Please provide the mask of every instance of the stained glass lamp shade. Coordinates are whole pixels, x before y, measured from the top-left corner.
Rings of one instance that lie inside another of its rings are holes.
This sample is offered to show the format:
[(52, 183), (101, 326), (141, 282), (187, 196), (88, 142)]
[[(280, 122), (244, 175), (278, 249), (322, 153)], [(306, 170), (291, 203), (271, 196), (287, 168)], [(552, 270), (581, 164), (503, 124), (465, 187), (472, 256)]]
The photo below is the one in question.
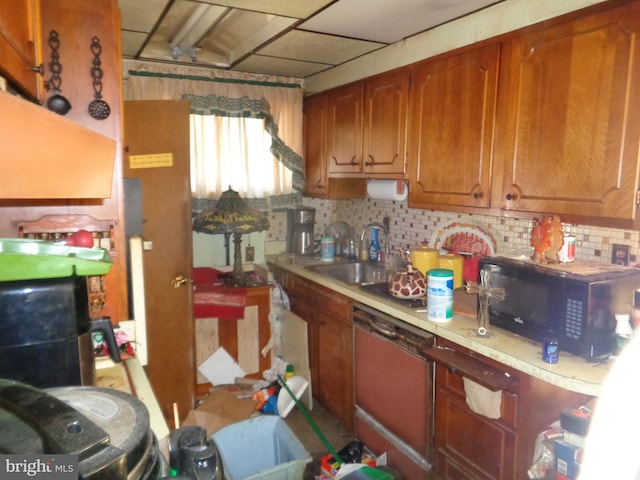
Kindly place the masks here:
[(193, 231), (209, 234), (224, 234), (228, 253), (228, 242), (230, 234), (234, 234), (234, 266), (231, 278), (231, 284), (244, 287), (248, 284), (247, 277), (242, 268), (241, 249), (242, 234), (263, 231), (269, 229), (269, 221), (262, 213), (254, 209), (235, 191), (230, 188), (221, 195), (214, 207), (203, 211), (193, 220)]

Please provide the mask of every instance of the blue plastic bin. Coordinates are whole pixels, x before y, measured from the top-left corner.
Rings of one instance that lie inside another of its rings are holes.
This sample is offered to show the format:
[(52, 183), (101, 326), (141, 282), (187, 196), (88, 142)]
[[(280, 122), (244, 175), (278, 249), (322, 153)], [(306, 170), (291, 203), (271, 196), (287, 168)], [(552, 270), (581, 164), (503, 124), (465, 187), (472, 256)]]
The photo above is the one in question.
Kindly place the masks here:
[(298, 480), (303, 478), (305, 467), (312, 459), (302, 444), (280, 416), (263, 415), (227, 426), (214, 433), (211, 437), (218, 448), (224, 467), (225, 479), (230, 480), (270, 479), (275, 480)]

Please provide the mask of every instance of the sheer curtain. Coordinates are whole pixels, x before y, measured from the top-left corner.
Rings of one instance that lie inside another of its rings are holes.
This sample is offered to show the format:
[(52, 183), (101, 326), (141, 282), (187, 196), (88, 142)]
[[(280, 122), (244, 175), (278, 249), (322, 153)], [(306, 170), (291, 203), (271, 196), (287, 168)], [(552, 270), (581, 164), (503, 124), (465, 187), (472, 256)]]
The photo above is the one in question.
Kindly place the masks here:
[(207, 116), (190, 114), (191, 143), (191, 175), (192, 197), (197, 198), (216, 198), (231, 185), (243, 197), (259, 198), (268, 196), (293, 193), (291, 182), (292, 173), (269, 152), (271, 139), (264, 129), (264, 119), (223, 117), (211, 115)]

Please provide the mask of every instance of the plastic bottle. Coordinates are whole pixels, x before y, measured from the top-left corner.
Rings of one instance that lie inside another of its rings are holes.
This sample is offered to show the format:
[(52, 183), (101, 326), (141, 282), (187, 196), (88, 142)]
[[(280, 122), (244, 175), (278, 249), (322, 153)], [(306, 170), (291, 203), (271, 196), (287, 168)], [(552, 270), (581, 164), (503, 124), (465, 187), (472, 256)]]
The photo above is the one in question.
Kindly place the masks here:
[(376, 262), (380, 260), (380, 248), (378, 236), (379, 230), (377, 227), (371, 227), (371, 241), (369, 249), (369, 261)]
[(295, 372), (294, 371), (294, 366), (291, 364), (286, 365), (285, 380), (287, 380), (294, 376)]
[(559, 347), (558, 340), (554, 333), (555, 332), (550, 331), (547, 335), (543, 342), (543, 347), (542, 358), (544, 362), (552, 364), (558, 363), (559, 357)]

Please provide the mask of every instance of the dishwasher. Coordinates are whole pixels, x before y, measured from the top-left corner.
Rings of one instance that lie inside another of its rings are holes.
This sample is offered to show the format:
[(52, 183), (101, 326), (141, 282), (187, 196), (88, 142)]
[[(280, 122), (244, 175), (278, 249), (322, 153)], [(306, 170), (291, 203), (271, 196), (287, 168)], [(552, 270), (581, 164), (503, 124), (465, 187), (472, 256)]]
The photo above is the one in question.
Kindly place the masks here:
[(353, 308), (354, 340), (355, 421), (355, 436), (377, 455), (387, 452), (388, 464), (397, 469), (408, 479), (428, 479), (432, 468), (433, 382), (433, 364), (425, 357), (425, 352), (435, 344), (433, 335), (401, 320), (362, 304), (356, 304)]

